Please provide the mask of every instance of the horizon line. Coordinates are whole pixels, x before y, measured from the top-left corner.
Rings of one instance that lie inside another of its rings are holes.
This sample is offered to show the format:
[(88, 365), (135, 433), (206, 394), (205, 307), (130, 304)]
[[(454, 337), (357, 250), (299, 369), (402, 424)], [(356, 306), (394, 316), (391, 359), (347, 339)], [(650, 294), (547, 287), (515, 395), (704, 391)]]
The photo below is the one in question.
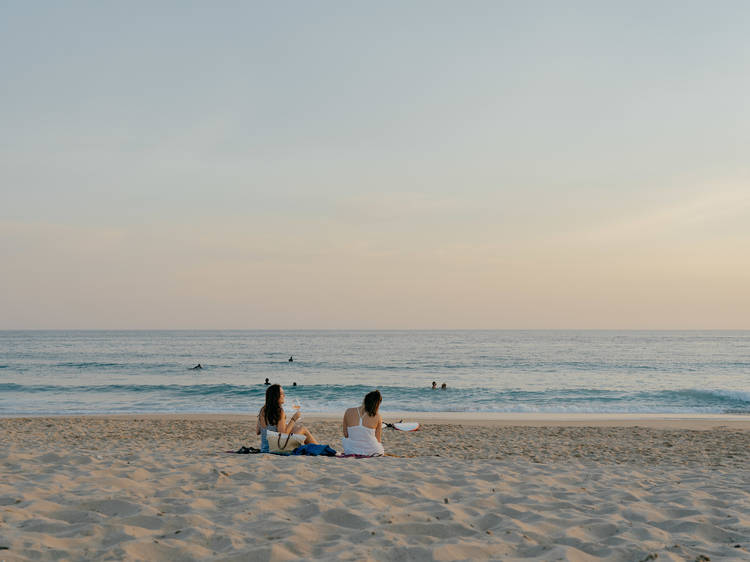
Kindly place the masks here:
[(598, 331), (603, 332), (749, 332), (750, 328), (0, 328), (0, 332), (503, 332), (561, 332), (565, 331), (592, 332)]

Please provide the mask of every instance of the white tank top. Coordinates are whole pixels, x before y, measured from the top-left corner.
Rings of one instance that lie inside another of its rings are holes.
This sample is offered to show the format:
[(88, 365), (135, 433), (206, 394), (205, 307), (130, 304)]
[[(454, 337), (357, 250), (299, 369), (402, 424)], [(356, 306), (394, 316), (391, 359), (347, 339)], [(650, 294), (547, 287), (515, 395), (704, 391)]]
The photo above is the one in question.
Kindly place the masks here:
[(345, 454), (368, 455), (384, 455), (384, 449), (382, 444), (378, 442), (375, 436), (375, 429), (367, 427), (362, 424), (362, 416), (358, 407), (357, 411), (359, 418), (359, 424), (356, 426), (349, 426), (347, 430), (349, 437), (344, 437), (342, 440)]

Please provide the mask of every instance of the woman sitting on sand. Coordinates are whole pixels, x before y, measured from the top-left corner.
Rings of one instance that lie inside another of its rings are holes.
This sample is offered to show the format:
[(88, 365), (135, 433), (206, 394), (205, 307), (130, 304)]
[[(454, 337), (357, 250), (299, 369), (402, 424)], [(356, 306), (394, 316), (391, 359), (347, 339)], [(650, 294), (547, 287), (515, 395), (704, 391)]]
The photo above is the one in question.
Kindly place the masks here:
[(302, 414), (298, 411), (293, 414), (287, 424), (284, 410), (282, 407), (285, 401), (285, 395), (282, 387), (278, 384), (272, 384), (267, 388), (266, 393), (265, 405), (259, 410), (256, 430), (256, 434), (261, 435), (261, 452), (269, 452), (269, 447), (267, 439), (267, 431), (269, 430), (281, 433), (293, 433), (305, 435), (305, 444), (314, 443), (318, 443), (308, 429), (296, 423)]
[(384, 448), (381, 442), (382, 426), (382, 419), (378, 411), (383, 398), (378, 390), (374, 390), (366, 395), (360, 407), (347, 409), (343, 418), (343, 437), (342, 441), (345, 454), (351, 454), (373, 456), (384, 454)]

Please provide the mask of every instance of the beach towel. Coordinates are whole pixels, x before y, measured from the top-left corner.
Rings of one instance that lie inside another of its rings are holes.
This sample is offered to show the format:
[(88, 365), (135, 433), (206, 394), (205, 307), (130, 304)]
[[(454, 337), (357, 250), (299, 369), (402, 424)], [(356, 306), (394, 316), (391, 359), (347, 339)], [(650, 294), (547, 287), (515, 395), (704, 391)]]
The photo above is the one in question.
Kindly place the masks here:
[(384, 454), (361, 455), (359, 454), (337, 454), (336, 456), (339, 458), (352, 458), (357, 459), (374, 458), (386, 456), (394, 456), (396, 455)]

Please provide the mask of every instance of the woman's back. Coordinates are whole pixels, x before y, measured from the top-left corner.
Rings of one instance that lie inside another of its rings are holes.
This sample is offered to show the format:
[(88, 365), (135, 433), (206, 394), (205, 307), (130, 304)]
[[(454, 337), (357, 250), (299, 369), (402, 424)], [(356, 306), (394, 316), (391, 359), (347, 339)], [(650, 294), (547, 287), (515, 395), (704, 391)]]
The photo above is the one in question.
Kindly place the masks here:
[(356, 427), (360, 425), (370, 429), (375, 429), (378, 423), (382, 423), (380, 414), (372, 416), (360, 406), (346, 409), (344, 421), (347, 427)]
[(380, 428), (382, 423), (380, 415), (371, 416), (361, 407), (357, 408), (351, 408), (346, 411), (344, 418), (344, 433), (345, 437), (342, 440), (345, 454), (370, 455), (380, 455), (384, 454), (384, 449), (378, 438), (380, 434)]

